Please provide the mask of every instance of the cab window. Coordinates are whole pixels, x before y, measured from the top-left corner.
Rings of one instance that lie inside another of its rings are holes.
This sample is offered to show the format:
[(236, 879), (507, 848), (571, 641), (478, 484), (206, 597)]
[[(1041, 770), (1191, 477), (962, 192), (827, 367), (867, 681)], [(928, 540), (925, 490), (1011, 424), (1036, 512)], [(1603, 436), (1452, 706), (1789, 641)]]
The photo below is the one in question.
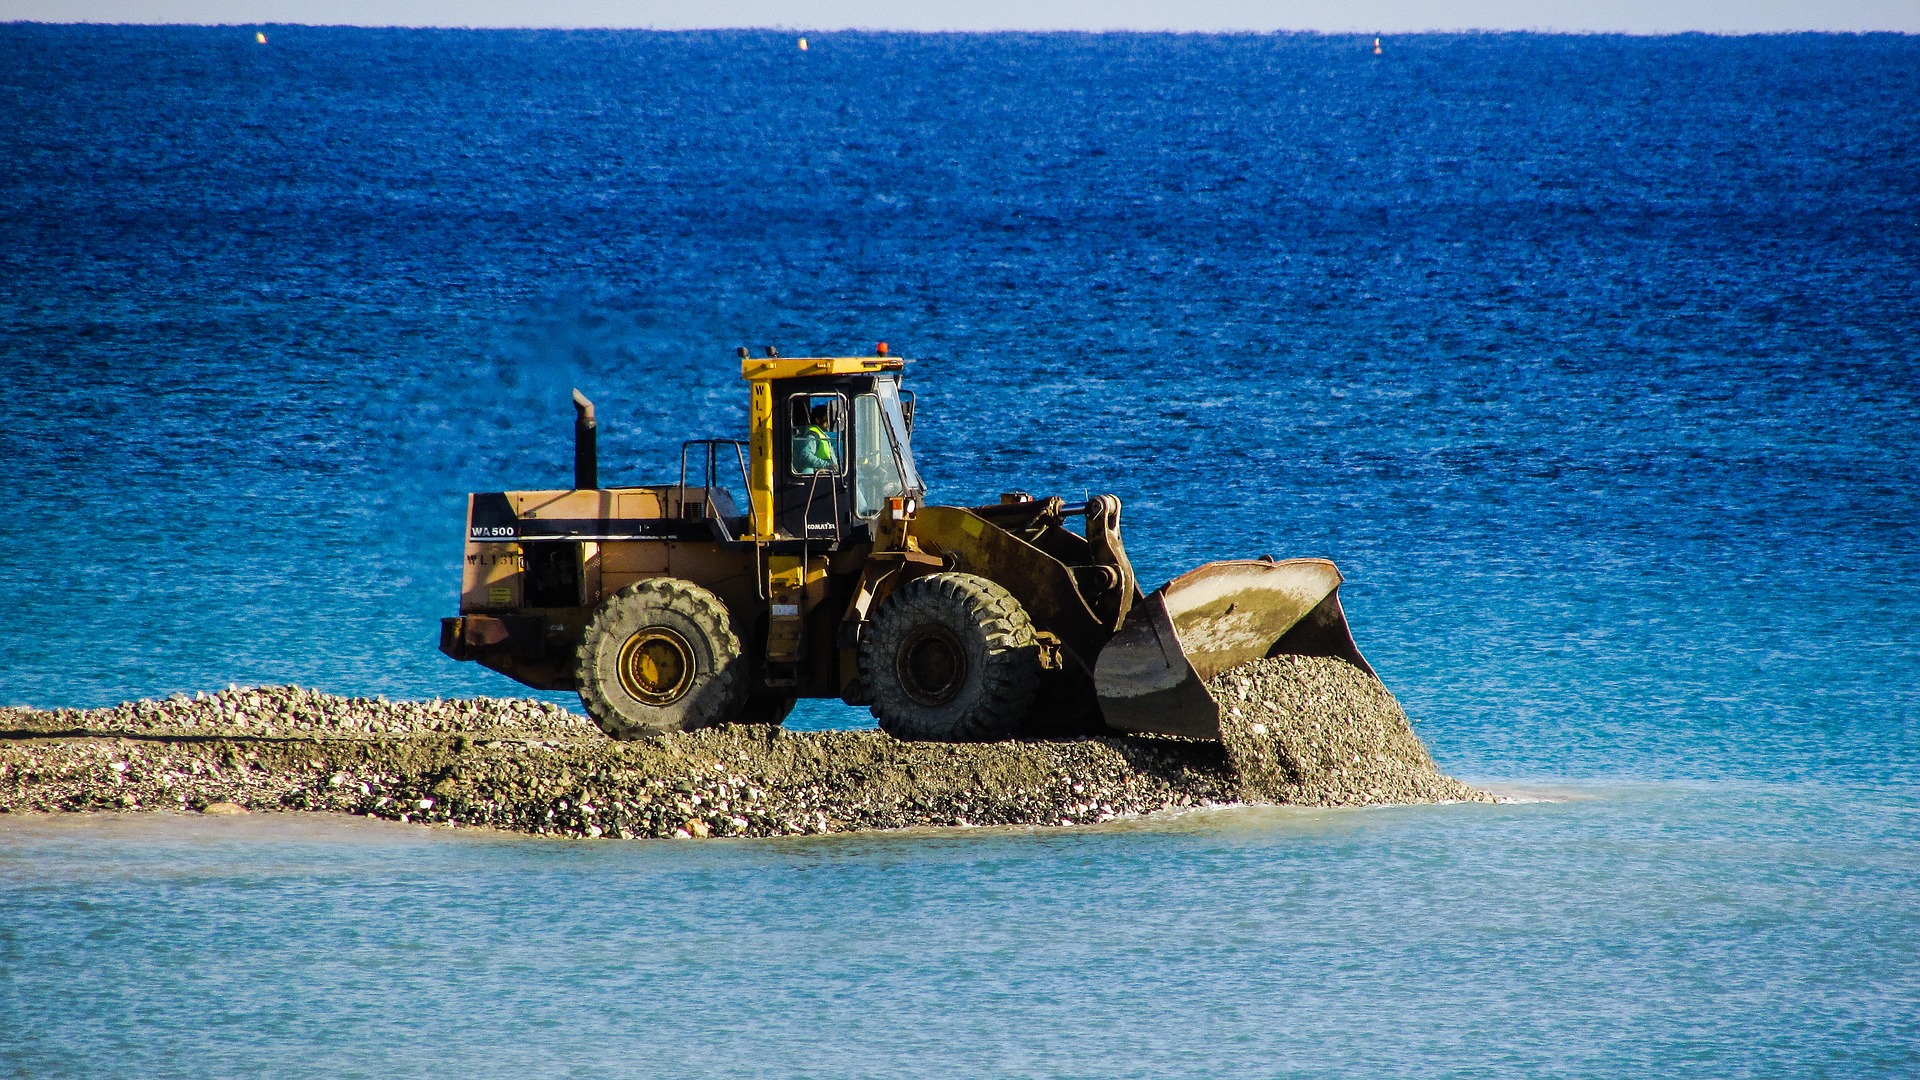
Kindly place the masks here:
[(845, 398), (837, 394), (795, 394), (788, 399), (788, 428), (791, 438), (789, 469), (794, 476), (839, 475), (845, 469), (845, 434), (847, 423)]
[(855, 448), (854, 513), (860, 518), (871, 518), (879, 512), (888, 497), (906, 494), (894, 453), (882, 421), (881, 408), (875, 394), (862, 394), (855, 399), (854, 444)]

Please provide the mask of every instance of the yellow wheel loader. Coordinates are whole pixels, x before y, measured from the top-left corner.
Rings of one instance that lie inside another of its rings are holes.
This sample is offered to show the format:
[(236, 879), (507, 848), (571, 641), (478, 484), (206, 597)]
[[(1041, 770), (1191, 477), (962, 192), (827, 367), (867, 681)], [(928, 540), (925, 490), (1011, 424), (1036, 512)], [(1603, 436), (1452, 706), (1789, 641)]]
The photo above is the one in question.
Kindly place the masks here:
[(1120, 539), (1120, 500), (1104, 494), (1077, 504), (1015, 492), (976, 508), (930, 505), (911, 450), (915, 398), (901, 384), (904, 364), (882, 345), (872, 357), (793, 358), (739, 352), (750, 404), (748, 440), (693, 440), (682, 446), (679, 483), (600, 487), (597, 478), (597, 423), (592, 403), (575, 391), (575, 480), (572, 489), (478, 493), (469, 497), (460, 615), (443, 620), (440, 649), (542, 690), (577, 690), (586, 709), (612, 738), (626, 739), (726, 723), (780, 723), (800, 696), (869, 706), (884, 730), (906, 739), (969, 740), (1122, 731), (1220, 739), (1219, 708), (1203, 684), (1221, 671), (1277, 653), (1339, 656), (1372, 674), (1352, 640), (1338, 597), (1339, 571), (1326, 559), (1240, 560), (1204, 564), (1143, 597)]

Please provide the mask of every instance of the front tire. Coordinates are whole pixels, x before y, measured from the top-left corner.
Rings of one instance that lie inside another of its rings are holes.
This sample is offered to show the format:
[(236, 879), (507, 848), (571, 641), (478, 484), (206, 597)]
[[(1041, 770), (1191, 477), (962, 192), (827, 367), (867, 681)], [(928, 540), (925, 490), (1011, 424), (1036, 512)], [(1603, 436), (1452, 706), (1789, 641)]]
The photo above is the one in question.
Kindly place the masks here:
[(634, 583), (607, 598), (596, 611), (576, 652), (576, 677), (583, 706), (610, 738), (625, 740), (716, 725), (734, 719), (746, 699), (745, 664), (724, 604), (709, 591), (681, 579), (657, 578)]
[(859, 654), (861, 676), (872, 699), (871, 709), (882, 729), (897, 738), (915, 740), (972, 741), (1005, 738), (1030, 714), (1040, 674), (1039, 652), (1032, 623), (1019, 602), (1000, 585), (979, 576), (959, 573), (939, 573), (913, 579), (894, 591), (876, 612)]

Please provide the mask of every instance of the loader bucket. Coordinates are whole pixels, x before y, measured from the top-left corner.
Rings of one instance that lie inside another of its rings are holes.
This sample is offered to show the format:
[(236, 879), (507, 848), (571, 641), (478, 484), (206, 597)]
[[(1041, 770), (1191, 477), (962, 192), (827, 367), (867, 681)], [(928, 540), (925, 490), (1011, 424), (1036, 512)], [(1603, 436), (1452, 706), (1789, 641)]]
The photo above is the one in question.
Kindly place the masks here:
[(1219, 673), (1255, 660), (1281, 654), (1341, 657), (1372, 676), (1373, 672), (1353, 642), (1337, 593), (1342, 577), (1332, 562), (1322, 559), (1262, 560), (1210, 562), (1170, 581), (1134, 607), (1123, 625), (1098, 654), (1094, 675), (1100, 706), (1107, 725), (1122, 731), (1166, 734), (1213, 740), (1221, 739), (1220, 710), (1204, 684)]

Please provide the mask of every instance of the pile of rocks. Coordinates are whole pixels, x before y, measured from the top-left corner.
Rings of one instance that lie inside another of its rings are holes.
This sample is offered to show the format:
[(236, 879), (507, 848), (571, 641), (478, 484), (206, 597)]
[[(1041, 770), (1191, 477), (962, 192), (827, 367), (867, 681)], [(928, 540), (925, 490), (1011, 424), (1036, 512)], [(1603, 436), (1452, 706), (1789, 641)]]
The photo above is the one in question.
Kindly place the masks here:
[(347, 698), (295, 686), (230, 688), (224, 691), (129, 702), (95, 710), (0, 708), (0, 729), (94, 734), (195, 736), (212, 734), (262, 736), (404, 736), (443, 732), (476, 734), (529, 732), (556, 737), (600, 736), (593, 721), (554, 704), (524, 699), (483, 698), (396, 702), (381, 698)]
[(1211, 685), (1226, 714), (1224, 743), (1124, 737), (972, 744), (908, 743), (875, 731), (793, 733), (770, 727), (734, 726), (624, 743), (608, 741), (588, 719), (544, 703), (502, 699), (414, 702), (343, 698), (295, 687), (241, 689), (91, 710), (0, 709), (0, 812), (228, 808), (331, 811), (406, 821), (484, 826), (536, 834), (592, 837), (763, 836), (941, 825), (1072, 825), (1183, 807), (1245, 801), (1338, 805), (1491, 798), (1439, 774), (1391, 697), (1376, 681), (1339, 661), (1282, 657), (1230, 673)]
[(1285, 655), (1257, 661), (1218, 676), (1207, 685), (1220, 707), (1224, 749), (1244, 801), (1321, 806), (1492, 800), (1490, 795), (1441, 773), (1392, 694), (1377, 679), (1339, 659)]

